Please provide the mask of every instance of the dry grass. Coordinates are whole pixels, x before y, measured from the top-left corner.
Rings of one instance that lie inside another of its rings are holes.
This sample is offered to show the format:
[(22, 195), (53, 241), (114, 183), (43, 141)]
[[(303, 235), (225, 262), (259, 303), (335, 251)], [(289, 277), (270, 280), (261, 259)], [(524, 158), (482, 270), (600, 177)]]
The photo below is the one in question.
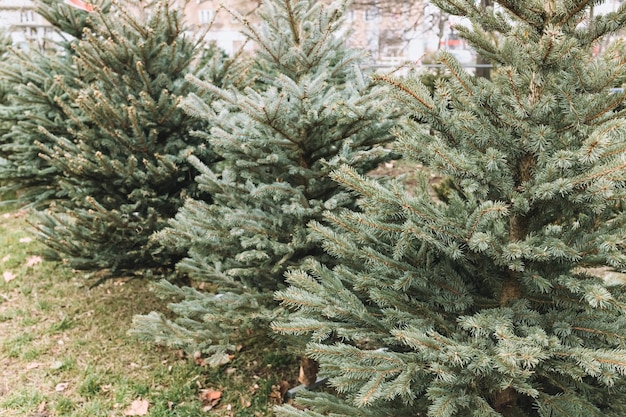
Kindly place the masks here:
[[(220, 369), (201, 368), (177, 353), (142, 344), (126, 335), (133, 315), (165, 310), (164, 302), (154, 296), (148, 281), (136, 279), (115, 279), (91, 289), (83, 273), (72, 271), (57, 263), (42, 261), (35, 255), (41, 244), (32, 240), (26, 229), (25, 214), (0, 212), (0, 417), (105, 417), (124, 416), (132, 402), (140, 398), (150, 402), (147, 416), (195, 416), (202, 415), (225, 416), (271, 416), (271, 396), (277, 384), (284, 379), (293, 379), (293, 373), (297, 370), (292, 357), (284, 353), (276, 342), (254, 341), (259, 346), (247, 345), (231, 363)], [(198, 396), (207, 387), (224, 392), (220, 401), (212, 410)]]

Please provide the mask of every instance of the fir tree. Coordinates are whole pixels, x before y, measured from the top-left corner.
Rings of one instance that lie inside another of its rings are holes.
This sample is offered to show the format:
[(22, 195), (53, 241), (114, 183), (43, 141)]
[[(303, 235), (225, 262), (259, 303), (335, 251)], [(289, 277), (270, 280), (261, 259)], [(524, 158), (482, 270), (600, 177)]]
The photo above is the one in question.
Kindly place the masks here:
[[(5, 64), (0, 68), (0, 73), (10, 93), (0, 108), (0, 115), (9, 128), (2, 131), (0, 138), (0, 156), (7, 162), (0, 167), (1, 192), (18, 193), (18, 202), (23, 205), (45, 206), (53, 200), (65, 197), (56, 185), (63, 173), (58, 169), (39, 156), (41, 150), (37, 143), (49, 143), (39, 129), (43, 129), (54, 134), (63, 135), (75, 128), (74, 121), (65, 117), (64, 108), (71, 105), (71, 101), (55, 81), (55, 77), (63, 77), (68, 82), (81, 78), (72, 62), (74, 54), (71, 45), (89, 23), (85, 12), (53, 0), (39, 2), (36, 11), (49, 20), (61, 35), (63, 41), (57, 43), (50, 49), (29, 48), (28, 50), (12, 49), (7, 53)], [(106, 13), (107, 7), (102, 7), (102, 13)]]
[(246, 26), (245, 33), (255, 45), (255, 87), (236, 92), (199, 82), (199, 86), (220, 95), (223, 100), (211, 106), (192, 94), (184, 103), (185, 109), (200, 118), (218, 119), (217, 126), (203, 136), (223, 161), (211, 168), (193, 156), (192, 161), (201, 174), (197, 179), (200, 188), (211, 194), (212, 202), (195, 199), (188, 200), (171, 224), (157, 236), (162, 245), (188, 247), (188, 257), (177, 265), (178, 270), (213, 291), (205, 292), (190, 287), (180, 288), (166, 282), (161, 285), (164, 294), (180, 296), (182, 301), (169, 305), (177, 317), (172, 323), (155, 313), (137, 318), (134, 333), (143, 338), (165, 344), (203, 351), (212, 364), (222, 363), (237, 341), (236, 331), (259, 330), (269, 333), (268, 321), (277, 314), (273, 292), (283, 286), (284, 272), (301, 264), (305, 258), (316, 257), (332, 262), (308, 237), (306, 223), (320, 218), (323, 211), (352, 206), (355, 200), (326, 175), (342, 163), (351, 163), (358, 172), (364, 172), (390, 157), (384, 146), (391, 138), (389, 128), (397, 112), (386, 98), (385, 88), (377, 87), (361, 67), (362, 56), (345, 46), (345, 39), (340, 33), (343, 4), (324, 6), (315, 1), (274, 0), (264, 4), (260, 13), (261, 23), (255, 26), (240, 16), (234, 15)]
[[(12, 44), (12, 39), (9, 33), (5, 29), (0, 29), (0, 58), (6, 62), (9, 56), (9, 50)], [(10, 82), (5, 76), (0, 79), (0, 106), (6, 106), (9, 102), (10, 95), (15, 86), (14, 84)], [(0, 136), (6, 134), (10, 129), (12, 125), (11, 121), (6, 118), (0, 118)], [(4, 160), (0, 155), (0, 164)]]
[[(165, 0), (151, 4), (140, 10), (129, 4), (114, 3), (111, 13), (71, 11), (70, 16), (82, 12), (88, 25), (74, 31), (67, 47), (53, 56), (44, 55), (31, 63), (24, 57), (24, 67), (28, 68), (27, 79), (37, 80), (23, 87), (17, 109), (35, 103), (40, 106), (35, 114), (29, 113), (12, 134), (13, 138), (20, 135), (17, 143), (26, 150), (11, 155), (16, 162), (22, 161), (28, 172), (24, 179), (18, 174), (13, 179), (16, 186), (30, 190), (26, 199), (43, 198), (48, 210), (39, 214), (37, 223), (38, 235), (50, 249), (48, 255), (66, 260), (72, 267), (90, 270), (108, 268), (114, 271), (143, 269), (173, 265), (183, 254), (149, 245), (149, 238), (173, 217), (185, 197), (196, 192), (195, 171), (186, 160), (192, 152), (209, 160), (211, 153), (190, 131), (204, 127), (206, 122), (187, 116), (179, 107), (180, 98), (190, 92), (191, 86), (184, 76), (195, 71), (195, 63), (204, 47), (183, 25), (181, 11)], [(69, 6), (58, 3), (40, 6), (45, 16), (60, 19), (52, 23), (68, 32), (83, 20), (72, 20), (58, 11)], [(210, 74), (219, 78), (206, 80), (212, 82), (228, 82), (224, 71), (217, 70)], [(43, 186), (49, 190), (48, 195), (35, 195)]]
[(279, 416), (454, 416), (557, 417), (626, 415), (626, 308), (623, 283), (607, 283), (597, 271), (607, 270), (624, 271), (626, 264), (626, 216), (620, 207), (625, 197), (626, 174), (624, 93), (611, 93), (608, 88), (626, 72), (626, 61), (615, 46), (599, 57), (592, 57), (593, 45), (626, 25), (626, 5), (615, 12), (588, 18), (597, 1), (496, 0), (493, 8), (482, 9), (472, 0), (436, 0), (443, 11), (468, 18), (471, 25), (457, 30), (478, 52), (495, 64), (490, 80), (470, 77), (447, 52), (437, 58), (447, 69), (451, 79), (437, 82), (433, 94), (416, 79), (382, 78), (395, 87), (396, 97), (414, 117), (399, 129), (396, 146), (405, 157), (454, 180), (445, 202), (433, 198), (426, 180), (411, 194), (400, 182), (387, 187), (347, 166), (333, 172), (333, 179), (358, 196), (361, 212), (346, 210), (325, 214), (325, 222), (312, 222), (311, 231), (339, 265), (331, 267), (312, 261), (302, 270), (288, 273), (289, 288), (276, 294), (285, 306), (295, 310), (288, 320), (273, 323), (278, 332), (311, 335), (307, 353), (320, 362), (321, 374), (328, 376), (338, 395), (325, 394), (304, 399), (307, 411), (287, 406), (278, 409)]
[[(15, 86), (4, 77), (0, 78), (0, 108), (8, 104), (11, 91)], [(0, 58), (6, 61), (9, 55), (8, 52), (12, 42), (10, 35), (3, 29), (0, 33)], [(7, 133), (11, 129), (12, 125), (11, 121), (6, 118), (3, 118), (0, 112), (0, 137)], [(0, 202), (13, 199), (13, 193), (7, 193), (4, 189), (4, 182), (0, 174)], [(7, 159), (3, 157), (0, 151), (0, 173), (6, 168), (9, 163)], [(0, 140), (0, 147), (2, 147), (2, 143)]]

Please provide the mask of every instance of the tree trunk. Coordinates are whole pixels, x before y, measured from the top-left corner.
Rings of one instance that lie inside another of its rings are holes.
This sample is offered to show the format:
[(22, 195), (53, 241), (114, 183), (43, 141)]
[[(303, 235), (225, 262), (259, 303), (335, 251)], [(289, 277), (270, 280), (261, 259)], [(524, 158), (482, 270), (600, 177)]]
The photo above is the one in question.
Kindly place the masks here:
[(299, 375), (298, 381), (307, 387), (313, 385), (317, 380), (317, 375), (319, 370), (319, 366), (318, 362), (312, 359), (303, 356), (301, 359)]
[[(480, 55), (479, 55), (476, 62), (477, 66), (475, 73), (476, 76), (483, 78), (490, 79), (491, 68), (489, 67), (490, 63), (487, 59)], [(481, 0), (481, 7), (484, 9), (488, 7), (493, 5), (493, 0)]]
[(520, 410), (516, 403), (519, 395), (513, 388), (510, 387), (496, 394), (496, 395), (493, 401), (493, 407), (495, 411), (499, 413), (504, 417), (522, 417), (524, 414)]

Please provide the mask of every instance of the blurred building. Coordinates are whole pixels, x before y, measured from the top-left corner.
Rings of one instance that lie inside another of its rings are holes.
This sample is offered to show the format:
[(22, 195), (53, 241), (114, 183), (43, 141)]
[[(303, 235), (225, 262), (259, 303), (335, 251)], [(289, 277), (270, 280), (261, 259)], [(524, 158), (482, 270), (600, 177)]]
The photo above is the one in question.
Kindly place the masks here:
[[(201, 33), (206, 30), (205, 39), (215, 42), (217, 46), (229, 54), (236, 52), (246, 43), (246, 38), (241, 32), (242, 27), (234, 16), (228, 10), (221, 8), (222, 0), (189, 0), (186, 5), (184, 11), (186, 22), (190, 30)], [(248, 18), (253, 22), (257, 19), (256, 12), (260, 5), (259, 0), (229, 0), (227, 3), (232, 12)], [(247, 48), (252, 48), (252, 45), (248, 45)]]
[(351, 46), (368, 51), (373, 62), (380, 64), (394, 64), (409, 60), (418, 60), (424, 53), (424, 42), (423, 25), (425, 5), (423, 0), (404, 1), (392, 0), (355, 0), (346, 15), (347, 26), (351, 33), (349, 40)]
[[(423, 34), (421, 24), (424, 12), (424, 0), (355, 0), (346, 14), (346, 30), (350, 32), (349, 41), (350, 46), (366, 50), (374, 63), (388, 63), (419, 59), (424, 53)], [(229, 54), (241, 48), (246, 39), (240, 32), (241, 26), (228, 10), (220, 9), (221, 0), (192, 0), (186, 5), (185, 12), (188, 22), (194, 30), (200, 30), (204, 27), (212, 25), (206, 36)], [(231, 0), (226, 3), (230, 9), (254, 22), (257, 18), (256, 12), (260, 5), (259, 0)]]
[[(425, 0), (354, 0), (345, 17), (346, 21), (345, 28), (350, 32), (349, 41), (350, 46), (362, 49), (368, 52), (373, 63), (392, 64), (420, 58), (424, 52), (423, 32), (422, 27)], [(261, 0), (173, 0), (185, 5), (184, 11), (188, 27), (193, 31), (202, 31), (207, 29), (206, 38), (215, 42), (221, 49), (230, 54), (238, 50), (246, 43), (246, 39), (241, 33), (241, 26), (238, 20), (228, 11), (219, 5), (225, 3), (231, 11), (245, 17), (254, 23), (258, 18), (257, 13)], [(37, 45), (42, 48), (46, 38), (51, 38), (55, 36), (54, 28), (34, 11), (34, 3), (30, 0), (0, 0), (0, 25), (9, 31), (16, 45)], [(254, 45), (245, 45), (252, 50)]]
[(0, 26), (9, 32), (13, 41), (13, 44), (22, 47), (27, 47), (30, 45), (36, 45), (43, 48), (46, 39), (50, 39), (56, 37), (54, 29), (46, 20), (35, 12), (33, 2), (29, 0), (0, 0)]

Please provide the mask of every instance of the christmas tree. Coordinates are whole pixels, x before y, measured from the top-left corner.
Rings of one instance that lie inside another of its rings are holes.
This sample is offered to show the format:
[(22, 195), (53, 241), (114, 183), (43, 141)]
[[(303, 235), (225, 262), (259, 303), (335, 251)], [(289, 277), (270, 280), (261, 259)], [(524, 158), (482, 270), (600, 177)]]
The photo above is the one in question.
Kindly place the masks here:
[[(27, 78), (36, 80), (23, 88), (18, 109), (34, 103), (39, 104), (36, 113), (29, 112), (11, 135), (20, 135), (18, 153), (14, 142), (10, 150), (12, 160), (23, 163), (27, 174), (23, 177), (18, 174), (12, 178), (17, 186), (32, 191), (23, 198), (46, 198), (47, 210), (39, 214), (37, 223), (38, 235), (50, 249), (49, 256), (64, 259), (75, 268), (91, 270), (109, 269), (114, 271), (143, 269), (173, 265), (183, 254), (150, 245), (150, 236), (166, 225), (168, 219), (174, 216), (185, 197), (196, 193), (195, 170), (186, 160), (193, 153), (210, 160), (211, 151), (191, 131), (206, 127), (206, 122), (187, 115), (179, 106), (181, 98), (193, 89), (184, 76), (195, 73), (195, 62), (205, 50), (204, 44), (190, 33), (182, 23), (182, 12), (167, 1), (158, 1), (138, 8), (130, 4), (114, 3), (109, 14), (99, 9), (78, 10), (62, 3), (40, 4), (41, 13), (51, 19), (56, 26), (73, 36), (63, 50), (31, 62), (24, 55), (23, 66), (28, 69)], [(224, 71), (202, 71), (208, 82), (228, 82)], [(47, 195), (37, 194), (43, 186), (49, 191)], [(78, 12), (84, 19), (70, 20)]]
[(437, 57), (451, 78), (437, 83), (432, 94), (418, 80), (381, 77), (395, 88), (395, 96), (414, 117), (400, 128), (395, 146), (406, 158), (424, 166), (424, 171), (451, 177), (453, 185), (442, 202), (434, 197), (426, 178), (418, 188), (409, 191), (400, 181), (387, 186), (346, 166), (334, 171), (332, 178), (359, 197), (359, 211), (349, 210), (325, 214), (325, 222), (312, 222), (311, 231), (330, 254), (336, 257), (334, 268), (313, 260), (304, 269), (288, 273), (289, 288), (276, 294), (285, 306), (295, 310), (288, 320), (274, 322), (275, 331), (310, 335), (307, 354), (320, 362), (320, 373), (328, 377), (335, 393), (303, 397), (304, 411), (286, 405), (278, 410), (279, 416), (526, 416), (557, 417), (626, 415), (626, 300), (623, 282), (606, 281), (606, 271), (624, 271), (626, 265), (625, 216), (623, 209), (626, 176), (624, 92), (612, 92), (613, 83), (624, 76), (626, 61), (618, 44), (596, 57), (593, 45), (626, 25), (626, 5), (608, 14), (590, 13), (601, 1), (496, 0), (493, 7), (483, 9), (472, 0), (436, 0), (437, 5), (450, 14), (467, 17), (469, 24), (456, 29), (477, 52), (494, 63), (490, 80), (472, 77), (445, 51)]
[[(0, 109), (8, 104), (10, 95), (14, 86), (14, 85), (5, 78), (3, 76), (0, 80)], [(12, 42), (10, 35), (3, 29), (0, 33), (0, 56), (5, 62), (9, 55), (8, 51)], [(4, 182), (0, 174), (0, 203), (6, 204), (6, 200), (10, 201), (14, 198), (12, 193), (8, 193), (4, 186)], [(0, 112), (1, 123), (0, 121), (0, 137), (6, 134), (11, 129), (12, 125), (11, 121), (3, 117)], [(9, 163), (7, 159), (2, 156), (0, 152), (0, 173), (7, 167)], [(0, 150), (2, 146), (2, 142), (0, 140)]]
[[(5, 76), (0, 79), (0, 106), (6, 106), (9, 102), (9, 98), (14, 87), (14, 86)], [(10, 55), (9, 52), (12, 42), (10, 34), (3, 28), (0, 32), (0, 58), (6, 61)], [(0, 136), (6, 134), (10, 129), (12, 125), (11, 121), (6, 118), (2, 118), (0, 124)], [(5, 163), (5, 160), (0, 157), (0, 164)], [(2, 191), (0, 189), (0, 195), (2, 195)], [(2, 183), (0, 179), (0, 186)]]
[(200, 189), (212, 195), (212, 200), (189, 199), (168, 228), (157, 234), (161, 244), (188, 249), (188, 257), (177, 265), (179, 271), (200, 284), (208, 292), (189, 287), (179, 288), (166, 282), (160, 286), (165, 295), (179, 296), (182, 300), (169, 306), (178, 318), (169, 322), (156, 313), (136, 318), (134, 333), (145, 339), (204, 353), (210, 363), (222, 363), (237, 343), (237, 335), (256, 330), (269, 333), (268, 321), (277, 314), (273, 292), (283, 286), (284, 272), (312, 257), (332, 261), (308, 236), (306, 224), (313, 219), (320, 219), (323, 211), (352, 206), (355, 199), (327, 177), (328, 173), (342, 164), (350, 163), (357, 172), (365, 172), (391, 156), (384, 146), (391, 138), (389, 129), (398, 110), (388, 102), (386, 89), (376, 85), (360, 66), (363, 60), (359, 53), (346, 47), (341, 25), (344, 4), (323, 5), (315, 1), (274, 0), (263, 4), (260, 12), (261, 22), (257, 25), (232, 12), (245, 27), (245, 33), (255, 46), (254, 88), (236, 92), (197, 81), (198, 86), (220, 95), (221, 100), (210, 106), (193, 94), (183, 103), (187, 112), (203, 119), (217, 120), (217, 126), (205, 134), (207, 142), (223, 161), (210, 167), (194, 156), (192, 161), (201, 173), (197, 179)]
[[(0, 137), (0, 157), (7, 162), (0, 166), (0, 190), (11, 194), (18, 193), (19, 203), (24, 205), (45, 206), (53, 200), (65, 197), (56, 185), (64, 173), (39, 156), (41, 150), (37, 143), (48, 143), (47, 138), (41, 134), (40, 128), (54, 134), (63, 135), (75, 128), (74, 121), (65, 116), (64, 108), (72, 105), (71, 101), (55, 81), (55, 77), (62, 77), (68, 82), (81, 79), (72, 61), (74, 54), (72, 47), (75, 37), (80, 37), (83, 29), (90, 26), (85, 12), (56, 1), (48, 0), (38, 3), (37, 12), (49, 20), (61, 36), (62, 41), (56, 43), (49, 49), (42, 50), (31, 46), (27, 49), (11, 49), (6, 55), (5, 63), (0, 69), (0, 73), (9, 93), (0, 108), (0, 115), (7, 126)], [(103, 6), (103, 13), (107, 8)]]

